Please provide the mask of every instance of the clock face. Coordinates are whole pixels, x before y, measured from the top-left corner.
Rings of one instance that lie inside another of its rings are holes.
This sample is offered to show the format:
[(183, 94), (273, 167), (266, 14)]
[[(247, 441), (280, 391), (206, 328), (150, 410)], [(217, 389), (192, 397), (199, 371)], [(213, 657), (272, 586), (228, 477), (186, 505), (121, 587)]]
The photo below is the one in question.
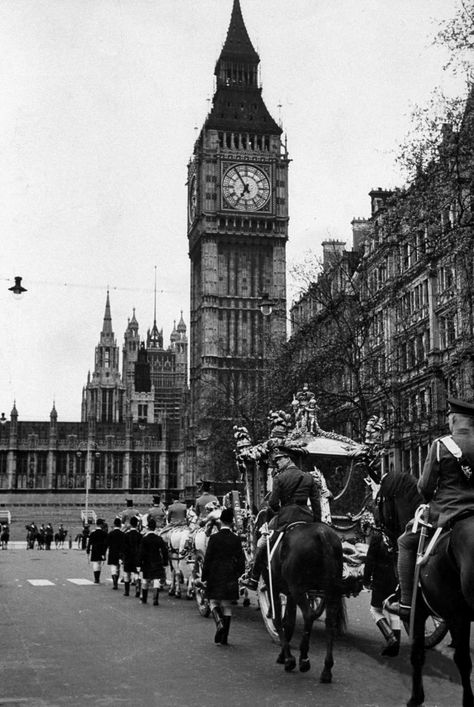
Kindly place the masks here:
[(269, 178), (266, 173), (256, 166), (249, 164), (238, 164), (231, 167), (225, 172), (222, 182), (222, 191), (225, 202), (228, 207), (241, 211), (256, 211), (261, 209), (269, 202), (271, 191)]
[(197, 208), (197, 182), (196, 175), (193, 175), (191, 179), (189, 191), (189, 220), (193, 221), (195, 217)]

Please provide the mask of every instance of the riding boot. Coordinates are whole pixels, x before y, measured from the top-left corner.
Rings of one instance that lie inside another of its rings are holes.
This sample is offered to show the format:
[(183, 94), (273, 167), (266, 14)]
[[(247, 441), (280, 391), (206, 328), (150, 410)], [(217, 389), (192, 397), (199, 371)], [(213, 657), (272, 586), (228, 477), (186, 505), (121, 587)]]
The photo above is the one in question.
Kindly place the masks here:
[(153, 592), (153, 604), (154, 606), (158, 606), (159, 604), (158, 595), (159, 591), (158, 589), (154, 589)]
[(94, 583), (99, 583), (100, 579), (100, 570), (98, 571), (94, 571)]
[[(399, 641), (400, 635), (397, 639), (388, 622), (385, 618), (377, 620), (376, 624), (379, 629), (387, 642), (387, 646), (383, 649), (382, 654), (387, 656), (394, 655), (398, 654), (399, 645)], [(396, 653), (392, 652), (396, 649)]]
[(224, 630), (220, 643), (222, 645), (228, 645), (228, 637), (231, 621), (231, 616), (224, 616), (223, 618), (223, 622)]
[(251, 589), (256, 589), (258, 585), (258, 582), (267, 556), (266, 545), (258, 546), (257, 545), (254, 561), (248, 578), (244, 579), (241, 583)]
[(118, 575), (112, 575), (113, 587), (114, 590), (118, 590)]
[(147, 603), (148, 591), (148, 589), (142, 589), (141, 603), (145, 604)]
[(221, 609), (219, 607), (215, 607), (212, 611), (213, 617), (215, 621), (216, 625), (216, 633), (214, 639), (214, 643), (221, 643), (224, 636), (225, 629), (224, 628), (223, 617)]
[(401, 631), (398, 629), (394, 629), (393, 631), (395, 642), (390, 643), (382, 650), (381, 655), (389, 657), (394, 657), (399, 654), (400, 644), (400, 639)]
[(124, 581), (124, 596), (129, 596), (130, 594), (130, 582)]

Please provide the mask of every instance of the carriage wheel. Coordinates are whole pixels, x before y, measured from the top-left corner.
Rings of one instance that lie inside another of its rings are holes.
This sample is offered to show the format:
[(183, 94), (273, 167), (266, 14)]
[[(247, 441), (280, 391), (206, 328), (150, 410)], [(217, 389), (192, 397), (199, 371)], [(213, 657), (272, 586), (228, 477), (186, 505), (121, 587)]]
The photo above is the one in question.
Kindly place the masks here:
[(426, 621), (425, 626), (425, 643), (424, 641), (425, 648), (430, 649), (437, 645), (441, 642), (448, 632), (448, 628), (446, 622), (442, 619), (431, 614)]
[[(448, 633), (448, 627), (445, 621), (437, 616), (429, 615), (425, 623), (425, 639), (424, 643), (425, 649), (429, 649), (433, 648), (441, 642)], [(403, 622), (405, 630), (409, 635), (409, 625), (407, 622)]]
[(308, 593), (309, 599), (313, 613), (314, 620), (319, 619), (325, 610), (326, 606), (326, 599), (321, 595), (310, 593)]
[[(257, 598), (259, 607), (265, 627), (270, 636), (274, 642), (279, 643), (279, 638), (272, 618), (271, 617), (271, 603), (269, 591), (262, 577), (260, 577), (257, 590)], [(286, 596), (280, 594), (282, 603), (282, 616), (285, 609)]]
[[(195, 598), (200, 615), (206, 618), (210, 615), (210, 608), (208, 599), (204, 590), (195, 586), (194, 588), (195, 594)], [(203, 560), (201, 556), (196, 559), (193, 575), (193, 580), (201, 580)]]

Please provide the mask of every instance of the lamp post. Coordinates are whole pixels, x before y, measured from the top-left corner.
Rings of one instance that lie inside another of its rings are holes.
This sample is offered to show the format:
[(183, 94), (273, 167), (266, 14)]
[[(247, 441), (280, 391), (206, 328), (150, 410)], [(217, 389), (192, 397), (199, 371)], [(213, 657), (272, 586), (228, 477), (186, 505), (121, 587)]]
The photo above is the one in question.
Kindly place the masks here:
[(100, 457), (100, 453), (98, 450), (98, 446), (96, 442), (88, 438), (87, 442), (80, 442), (77, 455), (80, 459), (84, 450), (86, 453), (85, 478), (85, 523), (88, 524), (89, 520), (89, 496), (92, 467), (92, 452), (95, 451), (95, 457)]

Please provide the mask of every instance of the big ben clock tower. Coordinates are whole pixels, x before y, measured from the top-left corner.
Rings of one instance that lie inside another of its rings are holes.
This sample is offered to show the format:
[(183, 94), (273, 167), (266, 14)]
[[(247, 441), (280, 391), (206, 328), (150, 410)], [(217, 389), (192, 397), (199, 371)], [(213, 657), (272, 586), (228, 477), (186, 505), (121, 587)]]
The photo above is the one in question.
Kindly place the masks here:
[[(188, 168), (188, 235), (191, 266), (191, 311), (190, 346), (191, 425), (194, 432), (194, 474), (212, 473), (212, 461), (206, 451), (212, 430), (211, 418), (219, 417), (218, 406), (229, 421), (242, 405), (252, 405), (261, 383), (268, 343), (283, 342), (286, 336), (286, 313), (285, 247), (288, 236), (288, 156), (282, 140), (282, 130), (269, 113), (263, 100), (258, 75), (259, 57), (250, 40), (243, 19), (239, 0), (234, 0), (227, 37), (215, 67), (216, 86), (211, 109), (199, 134)], [(263, 292), (275, 303), (272, 316), (264, 318), (260, 309)]]

